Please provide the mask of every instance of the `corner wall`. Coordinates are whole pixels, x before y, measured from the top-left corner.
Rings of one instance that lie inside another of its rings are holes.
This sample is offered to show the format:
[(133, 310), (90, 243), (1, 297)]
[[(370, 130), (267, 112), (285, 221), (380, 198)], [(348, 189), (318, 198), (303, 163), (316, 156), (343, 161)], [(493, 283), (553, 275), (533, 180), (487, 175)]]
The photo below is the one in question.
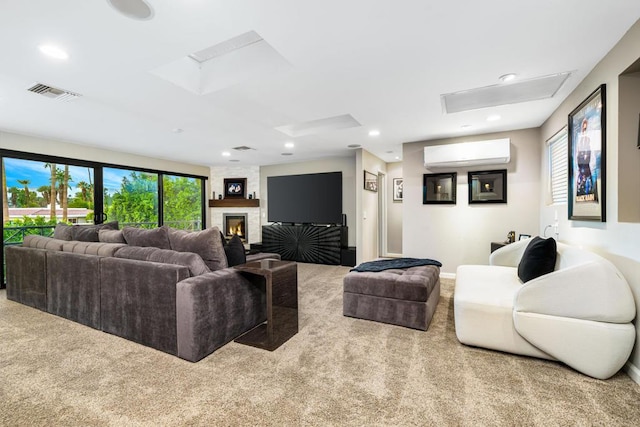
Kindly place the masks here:
[[(260, 170), (259, 166), (212, 166), (210, 169), (210, 191), (206, 199), (212, 198), (215, 191), (216, 199), (219, 194), (224, 194), (224, 178), (246, 178), (247, 182), (246, 187), (247, 195), (255, 193), (255, 198), (260, 199)], [(248, 243), (255, 243), (261, 241), (261, 208), (257, 207), (248, 208), (230, 207), (228, 208), (209, 208), (211, 223), (210, 225), (218, 227), (220, 231), (223, 231), (223, 214), (228, 213), (246, 213), (248, 222)], [(261, 205), (264, 202), (260, 200)]]
[[(638, 21), (569, 96), (541, 127), (541, 137), (539, 143), (539, 149), (542, 154), (541, 170), (546, 171), (546, 148), (545, 141), (567, 124), (567, 115), (601, 84), (605, 82), (607, 95), (606, 104), (606, 138), (607, 160), (606, 193), (607, 223), (567, 220), (567, 205), (545, 206), (541, 204), (539, 230), (543, 230), (546, 225), (553, 222), (554, 212), (558, 209), (559, 223), (559, 240), (566, 243), (585, 247), (608, 258), (618, 267), (629, 283), (635, 298), (637, 313), (635, 321), (636, 331), (636, 344), (627, 367), (627, 372), (636, 382), (640, 383), (640, 323), (637, 318), (640, 313), (640, 236), (640, 223), (628, 223), (619, 221), (619, 182), (628, 179), (625, 170), (619, 168), (620, 144), (629, 144), (628, 140), (619, 138), (619, 76), (630, 66), (637, 61), (640, 54), (640, 21)], [(630, 197), (640, 198), (640, 194), (637, 190), (639, 183), (635, 182), (635, 193)], [(545, 180), (540, 189), (544, 191), (547, 173), (542, 173)], [(635, 163), (634, 167), (639, 168), (639, 164)]]
[(403, 208), (403, 201), (393, 201), (394, 192), (393, 179), (398, 178), (403, 178), (403, 167), (402, 162), (387, 163), (387, 186), (386, 190), (388, 195), (387, 200), (387, 254), (402, 255)]
[[(444, 263), (441, 271), (445, 274), (454, 274), (460, 264), (488, 264), (491, 242), (500, 242), (506, 240), (508, 232), (512, 230), (519, 234), (537, 234), (539, 225), (540, 187), (540, 175), (539, 128), (513, 131), (403, 144), (404, 199), (403, 204), (403, 255), (408, 257), (431, 258)], [(436, 171), (429, 171), (424, 166), (424, 146), (497, 139), (510, 137), (511, 161), (505, 165), (478, 166), (467, 168), (448, 168)], [(507, 204), (468, 205), (467, 175), (469, 171), (494, 170), (507, 169)], [(424, 173), (457, 172), (457, 201), (455, 205), (422, 205)]]

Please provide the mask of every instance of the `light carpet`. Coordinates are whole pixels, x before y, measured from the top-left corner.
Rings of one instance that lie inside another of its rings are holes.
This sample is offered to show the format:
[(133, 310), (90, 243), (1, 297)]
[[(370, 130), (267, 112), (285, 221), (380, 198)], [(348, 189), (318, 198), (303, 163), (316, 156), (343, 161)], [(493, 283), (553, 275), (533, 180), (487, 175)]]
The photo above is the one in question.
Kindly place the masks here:
[(273, 353), (232, 342), (196, 364), (7, 300), (5, 291), (0, 291), (0, 426), (59, 426), (296, 425), (478, 426), (637, 425), (640, 421), (640, 387), (623, 372), (606, 381), (589, 378), (559, 363), (462, 346), (456, 339), (453, 318), (453, 281), (442, 280), (442, 296), (429, 330), (425, 332), (342, 316), (342, 278), (349, 270), (345, 267), (299, 264), (300, 332)]

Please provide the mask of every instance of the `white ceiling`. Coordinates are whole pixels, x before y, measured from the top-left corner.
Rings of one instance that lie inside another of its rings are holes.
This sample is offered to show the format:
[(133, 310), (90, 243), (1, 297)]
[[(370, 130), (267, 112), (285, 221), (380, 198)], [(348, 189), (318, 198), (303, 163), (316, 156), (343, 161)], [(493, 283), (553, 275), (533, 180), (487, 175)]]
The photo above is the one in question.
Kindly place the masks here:
[[(539, 126), (640, 17), (640, 0), (484, 0), (429, 1), (425, 0), (325, 0), (321, 1), (279, 0), (147, 0), (155, 16), (142, 22), (122, 16), (104, 0), (0, 0), (0, 129), (122, 151), (204, 165), (220, 165), (236, 159), (241, 164), (263, 165), (353, 154), (347, 145), (356, 143), (389, 162), (401, 156), (404, 142)], [(162, 79), (151, 71), (250, 31), (258, 33), (286, 64), (257, 74), (238, 69), (240, 81), (202, 96)], [(573, 73), (553, 98), (444, 115), (439, 95), (498, 84), (498, 76), (515, 72), (521, 80), (569, 71)], [(349, 114), (362, 125), (293, 138), (275, 129)], [(26, 91), (35, 81), (83, 95), (70, 102), (55, 101)], [(68, 60), (56, 60), (42, 55), (37, 46), (52, 42), (69, 52)], [(256, 150), (238, 152), (230, 149), (244, 144)], [(486, 122), (490, 114), (502, 115), (500, 121)], [(381, 132), (376, 138), (367, 133), (374, 128)], [(289, 141), (296, 143), (293, 149), (283, 147)], [(222, 151), (231, 151), (231, 157), (222, 157)]]

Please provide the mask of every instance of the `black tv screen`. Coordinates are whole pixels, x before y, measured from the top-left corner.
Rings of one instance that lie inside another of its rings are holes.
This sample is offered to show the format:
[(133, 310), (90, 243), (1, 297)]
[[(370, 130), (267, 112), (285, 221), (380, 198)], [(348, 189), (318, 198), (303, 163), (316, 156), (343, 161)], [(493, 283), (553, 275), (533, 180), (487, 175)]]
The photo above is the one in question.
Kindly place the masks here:
[(268, 203), (268, 222), (315, 224), (342, 224), (342, 172), (323, 173), (267, 177)]

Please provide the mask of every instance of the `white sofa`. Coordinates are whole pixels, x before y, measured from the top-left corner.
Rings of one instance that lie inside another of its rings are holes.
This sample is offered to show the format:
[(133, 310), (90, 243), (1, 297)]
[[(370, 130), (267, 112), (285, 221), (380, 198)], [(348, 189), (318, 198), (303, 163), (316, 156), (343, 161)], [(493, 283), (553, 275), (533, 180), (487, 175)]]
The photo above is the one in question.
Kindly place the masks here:
[(557, 259), (554, 271), (524, 283), (518, 278), (517, 267), (529, 241), (525, 240), (507, 245), (491, 254), (490, 265), (464, 265), (458, 267), (454, 295), (454, 311), (456, 335), (459, 341), (464, 344), (517, 354), (561, 361), (578, 371), (595, 378), (604, 379), (611, 377), (623, 366), (629, 357), (635, 341), (635, 330), (632, 322), (636, 313), (633, 295), (626, 280), (612, 263), (597, 254), (561, 243), (557, 243)]

